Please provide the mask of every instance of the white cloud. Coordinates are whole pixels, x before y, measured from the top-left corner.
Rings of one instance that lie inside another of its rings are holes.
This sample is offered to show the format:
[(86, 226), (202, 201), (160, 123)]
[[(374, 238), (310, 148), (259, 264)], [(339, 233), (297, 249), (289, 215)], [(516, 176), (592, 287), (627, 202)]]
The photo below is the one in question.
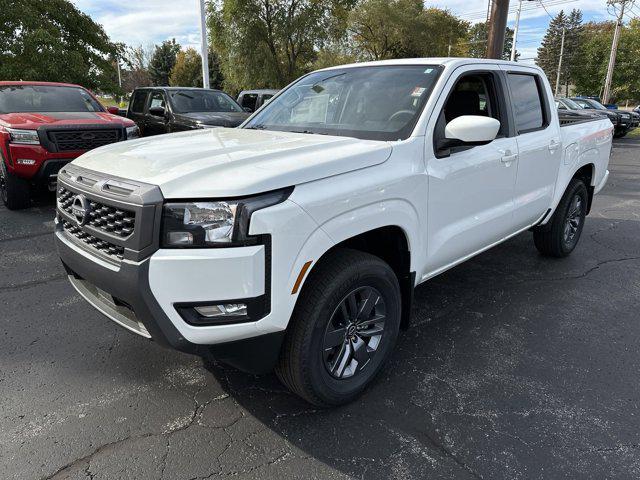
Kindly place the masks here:
[(173, 38), (185, 48), (190, 46), (197, 47), (200, 42), (200, 35), (199, 0), (139, 0), (132, 2), (126, 2), (119, 0), (71, 0), (79, 9), (88, 14), (98, 23), (102, 25), (109, 36), (114, 41), (122, 42), (132, 45), (147, 45)]

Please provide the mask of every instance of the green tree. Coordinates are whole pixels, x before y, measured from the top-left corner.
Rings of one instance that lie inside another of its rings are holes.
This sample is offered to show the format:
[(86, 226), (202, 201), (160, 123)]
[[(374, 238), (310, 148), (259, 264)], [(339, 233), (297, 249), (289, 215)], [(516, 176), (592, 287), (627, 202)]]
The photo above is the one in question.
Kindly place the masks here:
[[(201, 56), (194, 48), (189, 48), (185, 51), (180, 51), (177, 55), (176, 62), (170, 74), (169, 84), (173, 86), (203, 87), (202, 72), (202, 63)], [(216, 89), (221, 89), (223, 77), (220, 69), (219, 58), (215, 53), (209, 52), (208, 59), (210, 87)]]
[(442, 56), (460, 54), (460, 43), (466, 35), (468, 24), (454, 16), (446, 10), (435, 8), (425, 9), (422, 0), (362, 0), (349, 15), (347, 29), (353, 53), (360, 59), (376, 60), (392, 58)]
[(177, 55), (181, 47), (174, 39), (163, 41), (161, 45), (156, 46), (150, 61), (149, 68), (149, 73), (152, 84), (156, 86), (165, 86), (169, 84), (169, 78), (172, 70), (175, 64)]
[[(470, 29), (469, 28), (467, 46), (467, 56), (474, 58), (486, 58), (488, 35), (488, 29), (486, 21), (474, 24)], [(502, 59), (509, 60), (510, 58), (513, 41), (514, 32), (512, 28), (507, 27), (505, 35), (505, 40)], [(516, 50), (516, 58), (520, 57), (519, 54)]]
[(7, 80), (28, 80), (53, 81), (77, 83), (86, 87), (116, 94), (118, 90), (114, 59), (118, 49), (109, 39), (101, 26), (97, 24), (87, 15), (81, 12), (68, 0), (0, 0), (0, 78)]
[[(574, 72), (574, 81), (577, 94), (592, 95), (599, 95), (602, 91), (607, 70), (611, 45), (615, 27), (615, 22), (589, 22), (584, 25), (581, 37), (580, 61)], [(640, 100), (640, 78), (637, 73), (640, 63), (640, 21), (635, 19), (622, 28), (618, 49), (612, 84), (612, 97), (614, 101), (621, 102), (627, 100)]]
[(317, 54), (333, 37), (339, 35), (347, 12), (353, 0), (222, 0), (218, 2), (210, 2), (208, 23), (211, 34), (213, 49), (220, 55), (220, 63), (225, 82), (225, 88), (233, 92), (247, 88), (282, 87), (302, 74), (310, 70)]
[(136, 88), (141, 87), (151, 86), (151, 81), (148, 69), (152, 53), (150, 48), (146, 48), (141, 45), (134, 47), (125, 47), (122, 59), (122, 86), (125, 93), (130, 92)]
[(569, 93), (569, 85), (575, 82), (576, 77), (583, 69), (585, 59), (582, 52), (582, 43), (587, 38), (583, 34), (582, 11), (574, 9), (567, 16), (562, 10), (551, 21), (541, 45), (538, 49), (536, 62), (545, 72), (551, 83), (555, 85), (558, 72), (563, 29), (565, 34), (564, 52), (560, 77), (560, 84), (565, 86), (565, 94)]
[(202, 87), (202, 62), (200, 54), (194, 48), (188, 48), (187, 50), (178, 52), (175, 63), (171, 72), (169, 80), (169, 84), (173, 86), (198, 87)]

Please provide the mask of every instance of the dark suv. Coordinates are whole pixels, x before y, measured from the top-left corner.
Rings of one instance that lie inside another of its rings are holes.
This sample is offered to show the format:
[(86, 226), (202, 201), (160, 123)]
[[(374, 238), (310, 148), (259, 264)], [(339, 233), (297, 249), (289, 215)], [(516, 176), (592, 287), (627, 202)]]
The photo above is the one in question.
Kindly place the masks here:
[(198, 88), (170, 87), (148, 87), (134, 90), (131, 96), (127, 113), (127, 117), (136, 122), (143, 136), (147, 136), (201, 128), (224, 127), (235, 127), (239, 125), (248, 117), (248, 113), (234, 100), (227, 94), (218, 90)]

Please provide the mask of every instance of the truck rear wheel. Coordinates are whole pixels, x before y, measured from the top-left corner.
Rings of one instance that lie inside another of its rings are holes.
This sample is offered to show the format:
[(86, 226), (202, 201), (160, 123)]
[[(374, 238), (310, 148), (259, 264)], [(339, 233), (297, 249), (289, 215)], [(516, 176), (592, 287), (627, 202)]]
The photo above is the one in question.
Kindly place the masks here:
[(28, 208), (30, 205), (30, 186), (28, 181), (12, 174), (7, 171), (5, 163), (0, 160), (0, 196), (4, 204), (8, 209), (13, 210)]
[(339, 405), (352, 401), (370, 384), (389, 356), (396, 342), (400, 325), (401, 303), (401, 294), (397, 278), (394, 272), (384, 261), (372, 255), (354, 250), (342, 249), (331, 253), (329, 258), (324, 259), (312, 270), (298, 299), (276, 368), (277, 375), (288, 388), (312, 404), (323, 407)]
[(580, 179), (572, 179), (548, 225), (537, 227), (533, 233), (535, 246), (541, 254), (556, 257), (565, 257), (573, 251), (579, 240), (584, 225), (588, 202), (588, 193), (585, 185)]

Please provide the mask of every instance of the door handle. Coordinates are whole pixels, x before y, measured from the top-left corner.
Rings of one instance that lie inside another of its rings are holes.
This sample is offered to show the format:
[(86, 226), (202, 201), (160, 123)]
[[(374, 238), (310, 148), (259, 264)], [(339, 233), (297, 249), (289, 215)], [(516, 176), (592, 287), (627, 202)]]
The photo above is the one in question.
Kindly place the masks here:
[(558, 149), (560, 144), (554, 140), (550, 140), (552, 141), (550, 142), (548, 148), (551, 153), (553, 153)]
[(517, 160), (518, 158), (518, 154), (508, 154), (501, 157), (500, 161), (505, 164), (509, 164)]

